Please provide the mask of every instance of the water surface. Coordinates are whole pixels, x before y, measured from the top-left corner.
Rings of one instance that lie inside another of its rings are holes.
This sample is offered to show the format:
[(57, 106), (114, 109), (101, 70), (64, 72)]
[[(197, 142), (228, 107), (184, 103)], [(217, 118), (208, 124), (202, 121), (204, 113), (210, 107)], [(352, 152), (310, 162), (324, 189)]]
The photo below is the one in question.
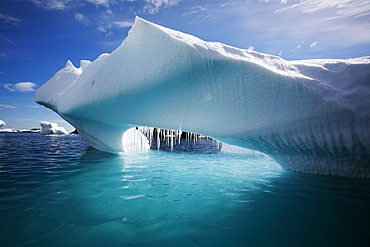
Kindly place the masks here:
[(284, 171), (272, 160), (264, 156), (220, 153), (216, 154), (176, 153), (152, 151), (147, 153), (114, 155), (98, 151), (88, 146), (79, 135), (55, 136), (44, 136), (37, 134), (5, 133), (0, 135), (0, 246), (368, 246), (370, 206), (370, 181), (365, 179), (355, 179), (327, 176), (315, 176)]

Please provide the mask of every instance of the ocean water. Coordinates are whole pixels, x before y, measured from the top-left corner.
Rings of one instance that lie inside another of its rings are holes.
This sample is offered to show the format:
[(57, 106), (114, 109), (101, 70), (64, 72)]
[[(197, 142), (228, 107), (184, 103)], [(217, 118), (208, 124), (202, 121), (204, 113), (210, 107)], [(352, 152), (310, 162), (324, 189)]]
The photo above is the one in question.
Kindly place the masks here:
[(327, 176), (317, 176), (284, 171), (272, 160), (264, 156), (220, 153), (216, 154), (178, 153), (151, 151), (147, 153), (114, 155), (101, 152), (89, 147), (79, 135), (55, 136), (46, 136), (30, 133), (2, 133), (0, 140), (0, 246), (368, 246), (370, 238), (370, 181), (366, 179), (356, 179)]

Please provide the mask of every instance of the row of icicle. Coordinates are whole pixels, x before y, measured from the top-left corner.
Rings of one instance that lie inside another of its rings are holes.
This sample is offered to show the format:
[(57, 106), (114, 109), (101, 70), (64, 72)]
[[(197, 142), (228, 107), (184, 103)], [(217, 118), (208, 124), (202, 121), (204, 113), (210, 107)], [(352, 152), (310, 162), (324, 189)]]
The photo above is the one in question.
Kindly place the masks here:
[[(161, 140), (165, 140), (166, 144), (166, 145), (171, 147), (171, 151), (173, 151), (173, 148), (176, 143), (180, 145), (181, 139), (182, 134), (183, 136), (183, 131), (181, 130), (176, 130), (164, 129), (149, 127), (136, 127), (136, 129), (146, 136), (148, 138), (149, 142), (149, 146), (151, 146), (153, 141), (155, 137), (156, 138), (156, 142), (158, 151), (159, 151), (161, 142)], [(199, 139), (210, 138), (202, 135), (189, 132), (184, 132), (186, 136), (185, 139), (189, 146), (191, 139), (195, 144)], [(214, 140), (214, 141), (218, 144), (218, 140)]]

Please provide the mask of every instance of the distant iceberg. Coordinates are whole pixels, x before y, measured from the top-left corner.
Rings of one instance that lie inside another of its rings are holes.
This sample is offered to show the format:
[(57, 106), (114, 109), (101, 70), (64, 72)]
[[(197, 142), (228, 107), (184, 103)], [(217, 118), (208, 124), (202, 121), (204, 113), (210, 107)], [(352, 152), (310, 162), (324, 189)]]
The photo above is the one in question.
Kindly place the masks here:
[(5, 129), (0, 129), (0, 132), (3, 133), (7, 133), (20, 132), (18, 130), (10, 128), (3, 128)]
[(69, 134), (65, 129), (64, 127), (59, 127), (57, 123), (52, 123), (44, 121), (45, 122), (41, 122), (40, 125), (42, 128), (40, 132), (40, 134), (46, 135), (57, 134)]
[(370, 57), (341, 60), (326, 59), (299, 61), (286, 61), (279, 57), (233, 47), (219, 43), (203, 41), (193, 36), (156, 25), (137, 17), (128, 36), (120, 46), (110, 54), (103, 54), (93, 62), (83, 60), (77, 69), (70, 61), (35, 93), (35, 101), (53, 110), (73, 125), (94, 148), (117, 154), (127, 149), (127, 143), (123, 137), (125, 131), (136, 126), (143, 126), (187, 131), (209, 136), (225, 143), (266, 153), (278, 162), (284, 169), (315, 174), (327, 174), (354, 177), (370, 177)]
[(37, 128), (33, 129), (29, 130), (30, 129), (23, 129), (7, 128), (3, 128), (5, 129), (0, 129), (0, 132), (7, 133), (39, 133), (40, 131), (40, 129), (35, 129)]
[(2, 120), (0, 120), (0, 128), (6, 125), (6, 123)]

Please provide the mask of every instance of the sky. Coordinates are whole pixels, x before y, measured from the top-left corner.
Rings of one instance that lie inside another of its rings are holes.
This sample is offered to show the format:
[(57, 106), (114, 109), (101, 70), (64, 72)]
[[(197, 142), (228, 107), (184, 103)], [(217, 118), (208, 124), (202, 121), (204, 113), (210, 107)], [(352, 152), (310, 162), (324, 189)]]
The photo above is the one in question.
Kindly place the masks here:
[(196, 0), (9, 0), (0, 0), (0, 119), (7, 123), (3, 128), (28, 129), (39, 127), (41, 121), (56, 122), (70, 131), (74, 129), (54, 112), (35, 103), (33, 99), (34, 92), (70, 60), (78, 68), (79, 61), (85, 59), (93, 61), (102, 53), (110, 53), (117, 48), (126, 37), (135, 17), (138, 16), (163, 26), (196, 36), (203, 40), (220, 42), (240, 48), (276, 55), (288, 60), (296, 60), (320, 58), (330, 58), (343, 59), (366, 56), (370, 56), (370, 0)]

